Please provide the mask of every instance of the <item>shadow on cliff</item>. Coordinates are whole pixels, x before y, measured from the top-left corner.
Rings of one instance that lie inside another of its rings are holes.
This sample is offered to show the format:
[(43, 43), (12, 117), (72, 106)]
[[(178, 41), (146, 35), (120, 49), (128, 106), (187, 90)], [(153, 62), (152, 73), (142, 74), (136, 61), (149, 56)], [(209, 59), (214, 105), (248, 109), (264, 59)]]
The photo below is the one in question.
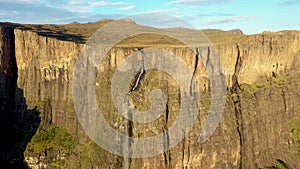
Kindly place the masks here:
[(31, 110), (27, 109), (26, 100), (21, 89), (16, 86), (16, 78), (10, 77), (9, 73), (5, 72), (1, 67), (0, 69), (0, 130), (1, 134), (0, 141), (0, 164), (1, 168), (18, 169), (25, 169), (29, 168), (24, 158), (24, 154), (26, 147), (28, 143), (36, 132), (39, 126), (40, 122), (39, 113), (35, 108)]
[(35, 25), (34, 27), (23, 27), (19, 29), (26, 30), (30, 30), (36, 32), (39, 36), (50, 37), (55, 38), (59, 40), (75, 42), (84, 43), (85, 41), (85, 37), (81, 35), (78, 35), (70, 33), (63, 29), (63, 30), (59, 27), (46, 28), (46, 25), (43, 26), (43, 27), (39, 25)]

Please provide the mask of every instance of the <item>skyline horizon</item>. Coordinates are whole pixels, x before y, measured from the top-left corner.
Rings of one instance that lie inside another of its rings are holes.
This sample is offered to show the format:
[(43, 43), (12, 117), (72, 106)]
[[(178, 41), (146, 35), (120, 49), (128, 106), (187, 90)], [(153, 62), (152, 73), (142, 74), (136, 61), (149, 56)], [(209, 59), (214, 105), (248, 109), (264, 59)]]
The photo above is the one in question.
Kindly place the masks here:
[[(300, 11), (300, 1), (296, 0), (265, 0), (267, 1), (249, 0), (154, 0), (150, 3), (147, 3), (135, 0), (88, 0), (83, 2), (78, 0), (13, 0), (0, 0), (0, 22), (10, 22), (28, 24), (67, 24), (75, 21), (81, 23), (94, 22), (103, 19), (113, 19), (124, 18), (135, 15), (144, 14), (151, 16), (155, 14), (167, 14), (186, 21), (198, 29), (219, 29), (223, 30), (240, 29), (246, 34), (256, 34), (265, 31), (269, 31), (276, 32), (282, 30), (298, 30), (300, 27), (300, 23), (297, 22)], [(173, 21), (163, 18), (155, 18), (159, 21), (154, 20), (152, 21), (163, 25)]]
[(95, 23), (107, 20), (111, 20), (114, 21), (128, 19), (132, 20), (135, 24), (142, 26), (147, 26), (158, 29), (168, 29), (177, 28), (188, 29), (198, 31), (212, 30), (221, 31), (233, 31), (238, 30), (242, 32), (244, 36), (245, 35), (250, 35), (261, 34), (266, 32), (277, 33), (275, 32), (290, 31), (300, 31), (300, 27), (299, 29), (288, 29), (272, 30), (274, 31), (268, 30), (261, 30), (260, 32), (250, 33), (245, 33), (243, 29), (237, 27), (237, 28), (228, 29), (216, 28), (208, 28), (210, 27), (204, 28), (199, 28), (201, 29), (194, 27), (192, 28), (188, 27), (176, 26), (166, 27), (162, 27), (144, 24), (142, 23), (136, 23), (138, 22), (130, 18), (118, 18), (114, 19), (108, 18), (104, 18), (94, 21), (74, 21), (66, 23), (26, 23), (18, 22), (4, 21), (0, 21), (0, 25), (2, 23), (7, 23), (25, 25), (67, 25), (76, 23), (81, 24), (86, 24)]

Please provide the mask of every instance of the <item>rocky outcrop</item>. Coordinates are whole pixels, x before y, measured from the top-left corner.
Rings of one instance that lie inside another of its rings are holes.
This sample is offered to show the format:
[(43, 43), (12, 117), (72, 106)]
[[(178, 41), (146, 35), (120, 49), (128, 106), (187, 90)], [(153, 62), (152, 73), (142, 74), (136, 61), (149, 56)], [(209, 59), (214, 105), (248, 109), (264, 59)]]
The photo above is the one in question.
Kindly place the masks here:
[[(133, 159), (126, 166), (150, 168), (257, 168), (273, 164), (276, 159), (282, 159), (294, 168), (298, 165), (299, 156), (289, 150), (290, 129), (287, 122), (294, 117), (300, 118), (298, 103), (300, 99), (297, 94), (298, 84), (297, 78), (286, 78), (283, 84), (272, 83), (271, 79), (281, 76), (287, 76), (298, 67), (296, 62), (299, 55), (300, 45), (300, 31), (285, 31), (274, 33), (266, 33), (242, 37), (243, 41), (218, 44), (204, 48), (199, 48), (197, 55), (187, 47), (169, 47), (163, 48), (183, 59), (192, 71), (199, 84), (198, 88), (203, 92), (203, 97), (199, 120), (189, 135), (179, 144), (167, 152), (156, 157), (143, 159)], [(32, 131), (46, 129), (52, 124), (65, 127), (69, 133), (79, 140), (80, 144), (85, 144), (90, 141), (77, 119), (74, 109), (72, 97), (72, 85), (76, 60), (83, 45), (72, 41), (66, 41), (45, 35), (41, 36), (38, 32), (26, 29), (1, 26), (0, 39), (0, 54), (1, 58), (0, 71), (0, 88), (2, 109), (0, 118), (1, 124), (9, 124), (16, 118), (19, 124), (28, 122), (28, 116), (34, 111), (40, 112), (38, 128), (27, 126)], [(222, 120), (214, 135), (206, 142), (202, 144), (197, 143), (202, 126), (205, 121), (209, 107), (209, 93), (210, 82), (206, 67), (214, 52), (219, 55), (226, 79), (228, 88), (233, 90), (228, 90), (228, 96)], [(125, 57), (135, 52), (137, 48), (125, 47), (116, 47), (109, 51), (106, 58), (99, 67), (99, 74), (115, 70)], [(177, 118), (172, 113), (174, 106), (166, 104), (168, 115), (163, 123), (165, 127), (171, 124)], [(99, 97), (107, 107), (111, 106), (110, 93), (104, 93)], [(240, 88), (244, 84), (255, 84), (259, 82), (269, 84), (259, 88)], [(38, 157), (32, 157), (31, 155), (26, 158), (29, 163), (38, 165)], [(99, 158), (112, 158), (119, 159), (107, 152), (103, 152)], [(109, 168), (117, 160), (112, 160), (97, 167)], [(112, 118), (111, 112), (114, 108), (105, 108), (107, 117)], [(154, 132), (163, 132), (156, 129), (146, 129), (144, 134)], [(243, 34), (239, 31), (235, 31), (231, 34)], [(80, 158), (79, 154), (71, 157)], [(26, 108), (19, 106), (25, 104)], [(133, 131), (134, 136), (139, 135)], [(15, 114), (14, 118), (10, 113)]]

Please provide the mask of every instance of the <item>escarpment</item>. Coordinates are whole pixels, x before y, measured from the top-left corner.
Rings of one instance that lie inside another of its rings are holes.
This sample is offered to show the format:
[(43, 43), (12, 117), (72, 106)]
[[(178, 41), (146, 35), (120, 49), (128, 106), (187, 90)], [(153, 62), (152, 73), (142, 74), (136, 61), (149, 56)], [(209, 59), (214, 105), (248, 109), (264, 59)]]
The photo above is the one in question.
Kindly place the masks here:
[[(166, 51), (172, 53), (183, 60), (188, 66), (196, 80), (201, 94), (201, 105), (198, 119), (191, 132), (176, 146), (158, 156), (144, 159), (131, 159), (124, 163), (126, 159), (114, 155), (94, 145), (81, 126), (77, 118), (73, 101), (73, 83), (75, 67), (78, 56), (84, 44), (81, 36), (70, 35), (57, 37), (18, 25), (2, 24), (0, 28), (0, 104), (1, 108), (0, 121), (4, 132), (8, 128), (10, 132), (16, 130), (15, 126), (33, 134), (26, 140), (31, 146), (23, 145), (24, 159), (14, 159), (19, 162), (25, 159), (30, 167), (42, 166), (50, 168), (56, 159), (58, 165), (73, 168), (85, 167), (114, 168), (172, 168), (256, 168), (272, 165), (278, 158), (295, 168), (299, 166), (300, 158), (298, 152), (293, 150), (296, 142), (291, 136), (290, 120), (300, 118), (299, 89), (300, 82), (297, 77), (298, 59), (300, 55), (300, 31), (286, 31), (253, 35), (242, 35), (238, 33), (231, 33), (232, 40), (225, 41), (212, 39), (213, 44), (203, 47), (196, 46), (197, 54), (185, 46), (167, 46), (162, 48)], [(150, 93), (149, 85), (151, 89), (158, 87), (166, 91), (169, 99), (166, 104), (165, 115), (147, 127), (131, 123), (131, 135), (135, 137), (144, 137), (162, 132), (173, 124), (179, 109), (178, 98), (178, 87), (169, 75), (161, 74), (155, 70), (147, 71), (139, 84), (139, 88), (132, 95), (132, 101), (139, 103), (136, 107), (146, 109), (148, 105), (147, 99), (144, 93)], [(97, 98), (100, 102), (106, 118), (112, 121), (110, 125), (120, 132), (126, 133), (122, 126), (123, 119), (116, 114), (109, 89), (112, 74), (127, 56), (136, 52), (138, 46), (117, 46), (108, 51), (104, 60), (97, 68), (95, 86), (99, 86)], [(197, 142), (210, 107), (210, 78), (207, 72), (206, 67), (215, 53), (219, 56), (226, 80), (228, 90), (222, 119), (213, 135), (205, 142), (201, 144)], [(77, 141), (75, 146), (64, 153), (59, 150), (49, 148), (42, 151), (32, 151), (35, 142), (30, 138), (52, 127), (50, 125), (61, 126)], [(3, 161), (7, 159), (13, 162), (12, 155), (7, 155)], [(2, 155), (9, 151), (1, 148)], [(6, 139), (3, 144), (11, 146)], [(12, 138), (15, 136), (6, 136), (6, 138)]]

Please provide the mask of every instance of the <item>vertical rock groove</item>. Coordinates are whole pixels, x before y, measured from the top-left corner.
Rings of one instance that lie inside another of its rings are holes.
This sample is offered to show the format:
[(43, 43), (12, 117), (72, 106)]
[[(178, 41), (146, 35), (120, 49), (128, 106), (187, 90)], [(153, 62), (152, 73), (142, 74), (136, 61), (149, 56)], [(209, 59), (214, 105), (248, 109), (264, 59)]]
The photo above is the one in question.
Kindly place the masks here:
[(164, 146), (164, 155), (165, 167), (168, 168), (172, 168), (171, 161), (171, 156), (169, 134), (167, 127), (169, 116), (169, 109), (168, 102), (167, 100), (166, 107), (166, 119), (163, 131), (164, 133), (164, 141), (165, 139)]
[(240, 90), (240, 88), (238, 80), (239, 73), (242, 65), (242, 61), (240, 49), (239, 45), (237, 43), (236, 47), (237, 49), (237, 57), (236, 61), (234, 75), (233, 73), (232, 80), (232, 91), (233, 89), (235, 93), (236, 92)]
[(194, 78), (198, 67), (199, 55), (199, 50), (200, 49), (196, 48), (195, 62), (195, 65), (193, 73), (193, 76)]
[(231, 90), (232, 94), (231, 95), (234, 107), (234, 112), (236, 120), (236, 126), (239, 138), (239, 147), (240, 145), (239, 154), (240, 156), (239, 169), (242, 169), (243, 167), (243, 158), (244, 154), (242, 153), (244, 152), (243, 147), (243, 132), (242, 113), (241, 102), (239, 92), (240, 94), (240, 85), (239, 87), (238, 77), (240, 70), (242, 66), (242, 61), (240, 49), (238, 44), (236, 45), (237, 49), (237, 57), (235, 67), (235, 71), (232, 78), (232, 86)]
[(210, 47), (208, 45), (207, 52), (207, 56), (206, 65), (205, 63), (206, 68), (207, 68), (210, 62)]
[(169, 109), (168, 102), (167, 100), (166, 107), (166, 119), (164, 128), (166, 129), (167, 127), (169, 116)]
[[(139, 86), (146, 72), (145, 67), (145, 61), (144, 63), (145, 54), (142, 48), (138, 48), (138, 49), (140, 52), (142, 57), (142, 61), (140, 71), (135, 78), (135, 82), (133, 87), (131, 89), (127, 94), (125, 97), (125, 101), (127, 101), (129, 107), (130, 105), (129, 99), (131, 92), (132, 92), (139, 88)], [(125, 127), (125, 131), (126, 133), (130, 138), (133, 137), (133, 121), (131, 121), (132, 117), (132, 114), (128, 113), (129, 119), (128, 121), (127, 119), (127, 123)], [(131, 165), (131, 161), (133, 161), (129, 158), (124, 157), (123, 168), (125, 169), (129, 169)], [(132, 143), (130, 140), (126, 140), (127, 142), (128, 147), (125, 147), (123, 148), (125, 149), (127, 148), (130, 153), (132, 153), (131, 147), (132, 149)], [(168, 116), (168, 112), (166, 112), (167, 117)], [(167, 109), (168, 111), (168, 107), (166, 107)], [(166, 122), (167, 124), (167, 119)], [(123, 150), (125, 151), (127, 150)]]
[[(199, 50), (200, 49), (196, 48), (195, 60), (195, 64), (193, 74), (190, 85), (190, 94), (193, 94), (193, 87), (196, 87), (194, 86), (193, 86), (193, 82), (195, 79), (196, 73), (198, 68), (199, 54)], [(196, 91), (195, 89), (194, 91)]]
[(164, 135), (164, 141), (165, 139), (164, 146), (164, 156), (165, 168), (169, 168), (170, 169), (172, 168), (171, 159), (170, 143), (168, 130), (164, 129), (163, 131)]
[(241, 106), (240, 97), (238, 93), (233, 93), (232, 96), (233, 103), (234, 107), (236, 122), (236, 126), (239, 138), (239, 144), (240, 148), (239, 152), (240, 158), (239, 169), (242, 169), (243, 167), (243, 155), (244, 157), (243, 150), (244, 152), (243, 147), (243, 128), (242, 117), (242, 113)]
[[(181, 149), (182, 153), (182, 157), (181, 161), (182, 165), (181, 163), (182, 167), (182, 169), (186, 168), (184, 166), (185, 155), (185, 151), (186, 147), (185, 146), (186, 142), (185, 138), (183, 138), (182, 145), (182, 151)], [(185, 136), (185, 132), (183, 128), (182, 130)]]
[(283, 101), (284, 109), (286, 115), (287, 112), (287, 106), (286, 93), (283, 87), (281, 87), (281, 93)]

